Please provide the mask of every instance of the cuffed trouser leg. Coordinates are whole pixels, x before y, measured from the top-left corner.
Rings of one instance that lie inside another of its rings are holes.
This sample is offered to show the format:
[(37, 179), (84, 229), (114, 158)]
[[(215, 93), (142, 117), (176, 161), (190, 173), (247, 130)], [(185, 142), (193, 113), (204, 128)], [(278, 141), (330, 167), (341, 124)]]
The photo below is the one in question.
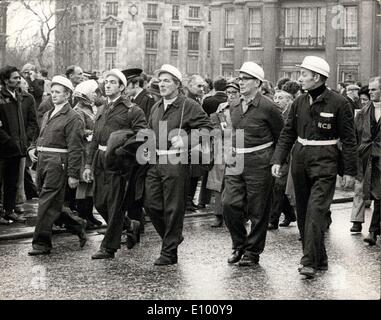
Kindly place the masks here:
[(380, 235), (381, 234), (380, 232), (381, 224), (380, 226), (381, 214), (381, 205), (380, 207), (381, 200), (375, 200), (374, 203), (374, 209), (372, 215), (371, 224), (370, 222), (369, 232), (373, 232), (378, 235)]
[(295, 191), (297, 208), (297, 218), (303, 245), (303, 256), (301, 260), (302, 265), (317, 269), (319, 266), (327, 264), (328, 258), (326, 252), (324, 241), (324, 236), (326, 229), (326, 217), (333, 199), (335, 189), (337, 172), (337, 162), (327, 157), (327, 163), (316, 163), (314, 152), (318, 153), (321, 150), (315, 149), (309, 149), (298, 146), (293, 155), (292, 174), (295, 187)]
[(363, 182), (356, 179), (355, 181), (354, 194), (352, 210), (351, 215), (351, 222), (357, 222), (364, 223), (365, 210), (365, 206), (366, 202), (363, 198)]
[[(269, 204), (273, 182), (269, 163), (273, 152), (272, 148), (244, 155), (244, 168), (242, 174), (234, 175), (226, 175), (225, 180), (225, 188), (223, 194), (223, 214), (226, 225), (231, 235), (234, 250), (244, 251), (247, 256), (256, 256), (262, 253), (264, 249), (269, 218)], [(246, 217), (251, 220), (251, 229), (248, 235), (245, 227)]]

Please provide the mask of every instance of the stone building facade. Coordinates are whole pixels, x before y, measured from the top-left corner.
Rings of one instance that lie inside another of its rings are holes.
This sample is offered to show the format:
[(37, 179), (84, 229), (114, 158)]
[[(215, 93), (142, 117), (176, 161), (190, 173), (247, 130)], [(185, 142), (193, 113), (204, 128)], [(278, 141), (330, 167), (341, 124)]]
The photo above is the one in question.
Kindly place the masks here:
[(184, 75), (199, 74), (210, 77), (212, 71), (210, 43), (211, 18), (209, 8), (210, 0), (167, 0), (163, 1), (151, 0), (136, 1), (120, 0), (78, 0), (73, 3), (69, 13), (65, 8), (65, 1), (56, 1), (57, 19), (63, 18), (56, 31), (55, 72), (62, 72), (69, 64), (78, 64), (85, 70), (102, 72), (111, 68), (142, 67), (147, 74), (151, 74), (164, 63), (169, 63), (178, 67)]
[(296, 79), (300, 72), (295, 65), (300, 63), (305, 55), (316, 55), (327, 59), (331, 67), (331, 76), (329, 80), (329, 85), (334, 86), (341, 81), (360, 81), (365, 82), (372, 76), (381, 74), (381, 15), (380, 0), (298, 0), (219, 0), (211, 2), (212, 38), (211, 49), (212, 75), (222, 74), (226, 76), (235, 75), (244, 61), (252, 60), (262, 65), (265, 71), (266, 78), (274, 82), (281, 77), (286, 76)]

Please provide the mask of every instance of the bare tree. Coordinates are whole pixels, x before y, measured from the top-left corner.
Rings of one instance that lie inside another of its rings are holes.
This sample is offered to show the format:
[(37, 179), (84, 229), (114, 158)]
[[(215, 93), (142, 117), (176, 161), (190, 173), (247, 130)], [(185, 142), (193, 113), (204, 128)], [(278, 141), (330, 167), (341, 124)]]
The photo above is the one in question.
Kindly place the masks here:
[(39, 24), (39, 29), (35, 36), (36, 41), (35, 43), (38, 49), (36, 57), (39, 64), (41, 68), (46, 68), (50, 66), (51, 62), (46, 61), (45, 57), (49, 47), (53, 46), (52, 40), (52, 36), (55, 30), (59, 24), (63, 21), (66, 16), (70, 14), (70, 11), (73, 0), (58, 0), (63, 4), (59, 16), (55, 11), (55, 0), (19, 0), (25, 8), (30, 12), (36, 17)]

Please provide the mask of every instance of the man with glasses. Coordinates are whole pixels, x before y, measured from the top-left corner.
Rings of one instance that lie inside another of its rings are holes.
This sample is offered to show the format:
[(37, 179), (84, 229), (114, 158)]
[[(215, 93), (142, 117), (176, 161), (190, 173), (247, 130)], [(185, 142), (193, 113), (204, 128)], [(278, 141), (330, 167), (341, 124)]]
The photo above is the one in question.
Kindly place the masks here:
[[(195, 205), (193, 201), (196, 191), (198, 182), (200, 177), (204, 175), (205, 171), (201, 165), (197, 164), (191, 164), (189, 167), (190, 172), (190, 176), (187, 182), (187, 200), (186, 211), (195, 211), (200, 208)], [(205, 90), (206, 83), (202, 76), (196, 74), (190, 77), (187, 88), (187, 92), (186, 96), (194, 100), (200, 105), (202, 104), (202, 100), (205, 93), (204, 88)]]
[[(233, 133), (233, 147), (236, 143), (236, 129), (244, 130), (243, 148), (235, 148), (235, 153), (240, 156), (237, 160), (244, 159), (243, 171), (234, 175), (226, 174), (225, 179), (225, 188), (222, 201), (223, 205), (223, 217), (231, 235), (233, 246), (233, 252), (227, 263), (236, 263), (240, 266), (255, 266), (259, 261), (259, 256), (264, 251), (269, 214), (269, 205), (273, 183), (270, 162), (277, 141), (283, 126), (283, 120), (280, 112), (274, 103), (260, 93), (260, 88), (264, 78), (264, 71), (259, 65), (253, 62), (245, 62), (240, 69), (239, 80), (240, 90), (242, 97), (239, 104), (230, 108)], [(246, 217), (251, 220), (251, 229), (248, 235), (245, 225)]]
[[(224, 134), (224, 139), (228, 139), (231, 128), (230, 108), (234, 107), (240, 103), (240, 89), (237, 79), (232, 79), (226, 85), (226, 91), (227, 101), (220, 104), (218, 107), (216, 112), (211, 114), (210, 116), (214, 129), (221, 130)], [(216, 228), (223, 226), (222, 196), (222, 194), (224, 187), (224, 180), (226, 165), (224, 161), (221, 163), (215, 163), (208, 175), (208, 179), (206, 187), (210, 190), (212, 190), (215, 197), (215, 206), (214, 211), (215, 219), (211, 225), (211, 227)], [(221, 149), (217, 148), (214, 149), (216, 159), (223, 159), (223, 148), (228, 146), (223, 144)], [(228, 140), (224, 141), (228, 143)]]

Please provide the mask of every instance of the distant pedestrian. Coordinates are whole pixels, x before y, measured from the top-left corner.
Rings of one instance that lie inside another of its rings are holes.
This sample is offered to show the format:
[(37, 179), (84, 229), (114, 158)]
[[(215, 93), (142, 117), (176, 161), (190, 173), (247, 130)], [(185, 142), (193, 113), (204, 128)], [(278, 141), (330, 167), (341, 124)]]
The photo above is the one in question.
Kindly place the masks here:
[(359, 151), (362, 161), (362, 168), (364, 176), (363, 188), (364, 198), (365, 200), (369, 199), (374, 200), (374, 208), (371, 221), (369, 228), (369, 235), (363, 240), (371, 245), (375, 245), (378, 237), (381, 233), (381, 149), (381, 76), (380, 76), (369, 79), (369, 91), (371, 102), (368, 106), (364, 108), (363, 115), (363, 127), (361, 143)]
[(0, 95), (0, 183), (3, 187), (3, 212), (0, 212), (0, 224), (9, 224), (9, 221), (25, 222), (25, 218), (19, 216), (14, 212), (21, 159), (26, 156), (27, 144), (27, 139), (21, 102), (22, 99), (19, 90), (21, 79), (19, 70), (13, 66), (5, 66), (0, 71), (1, 88)]

